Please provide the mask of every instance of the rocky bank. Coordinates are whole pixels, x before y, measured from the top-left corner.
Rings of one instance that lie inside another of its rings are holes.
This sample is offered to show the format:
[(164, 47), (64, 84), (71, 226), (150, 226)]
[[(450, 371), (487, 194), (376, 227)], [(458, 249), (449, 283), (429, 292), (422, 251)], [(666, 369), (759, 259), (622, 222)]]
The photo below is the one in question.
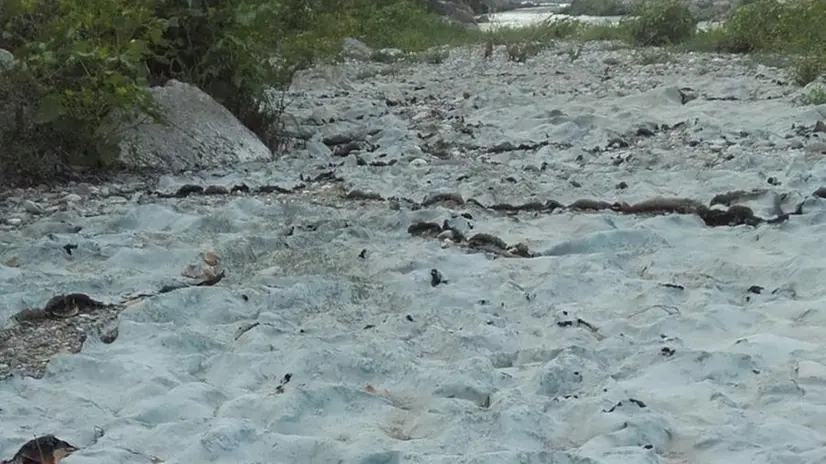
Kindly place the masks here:
[[(826, 107), (796, 104), (802, 92), (783, 71), (740, 57), (701, 54), (667, 55), (656, 64), (614, 44), (590, 44), (578, 51), (564, 41), (521, 64), (507, 61), (501, 49), (485, 60), (481, 49), (458, 49), (439, 63), (374, 63), (358, 61), (302, 73), (288, 95), (293, 151), (271, 160), (240, 156), (244, 134), (232, 135), (231, 162), (181, 161), (181, 171), (150, 180), (125, 176), (114, 183), (2, 192), (0, 236), (0, 315), (7, 323), (0, 340), (0, 456), (10, 456), (34, 434), (53, 433), (81, 448), (65, 462), (412, 463), (823, 463), (826, 431), (818, 413), (826, 397), (826, 351), (823, 347), (826, 267), (819, 251), (826, 212)], [(193, 121), (207, 133), (215, 120)], [(179, 143), (170, 137), (166, 148), (178, 155)]]

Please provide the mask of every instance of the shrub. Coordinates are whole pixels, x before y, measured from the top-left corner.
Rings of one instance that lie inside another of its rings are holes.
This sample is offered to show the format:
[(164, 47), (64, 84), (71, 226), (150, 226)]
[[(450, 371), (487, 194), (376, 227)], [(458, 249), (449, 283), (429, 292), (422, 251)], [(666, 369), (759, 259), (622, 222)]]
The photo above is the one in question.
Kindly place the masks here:
[(826, 50), (819, 53), (804, 54), (796, 58), (793, 71), (796, 83), (802, 87), (814, 81), (826, 73)]
[(339, 52), (344, 36), (361, 38), (370, 45), (422, 50), (433, 44), (465, 40), (469, 36), (462, 26), (451, 24), (423, 10), (421, 0), (390, 1), (384, 0), (2, 0), (0, 6), (1, 48), (11, 51), (17, 60), (13, 69), (0, 74), (0, 109), (16, 116), (1, 128), (0, 177), (14, 175), (21, 181), (42, 182), (77, 164), (99, 168), (116, 165), (121, 129), (144, 118), (163, 119), (146, 88), (173, 78), (198, 86), (226, 107), (272, 148), (281, 145), (278, 130), (279, 106), (270, 105), (270, 89), (288, 86), (294, 72), (321, 58), (330, 58)]
[(636, 44), (644, 46), (655, 46), (675, 44), (691, 39), (696, 33), (697, 21), (690, 11), (687, 5), (681, 0), (651, 0), (642, 2), (635, 7), (633, 17), (623, 19), (621, 25), (627, 28), (629, 35)]
[(780, 36), (784, 35), (782, 31), (782, 18), (787, 10), (786, 6), (775, 0), (758, 0), (748, 4), (742, 5), (735, 9), (726, 21), (724, 28), (726, 44), (730, 51), (737, 53), (745, 53), (757, 50), (769, 49), (775, 46)]
[[(274, 3), (261, 0), (223, 0), (220, 7), (190, 8), (172, 0), (8, 0), (4, 13), (3, 47), (10, 49), (17, 59), (17, 65), (2, 77), (0, 84), (8, 102), (20, 116), (13, 127), (6, 127), (2, 132), (3, 139), (14, 139), (15, 143), (3, 152), (4, 158), (13, 158), (17, 176), (31, 182), (43, 181), (55, 172), (28, 161), (47, 160), (45, 164), (63, 169), (71, 165), (82, 165), (100, 168), (114, 165), (119, 153), (118, 145), (123, 127), (145, 118), (162, 119), (154, 102), (146, 91), (148, 84), (175, 78), (198, 85), (227, 107), (262, 138), (267, 136), (265, 128), (272, 117), (257, 104), (268, 85), (288, 78), (272, 60), (279, 31)], [(14, 93), (27, 94), (27, 98), (18, 98)], [(21, 87), (20, 82), (29, 82), (31, 86)]]
[(293, 30), (305, 27), (311, 15), (302, 13), (308, 6), (301, 1), (275, 2), (268, 0), (224, 0), (213, 2), (217, 6), (205, 5), (201, 8), (192, 8), (180, 0), (154, 0), (155, 14), (165, 25), (163, 33), (154, 43), (146, 60), (152, 79), (157, 82), (174, 79), (190, 83), (203, 90), (228, 109), (273, 150), (278, 144), (278, 135), (270, 130), (278, 115), (272, 108), (260, 104), (266, 101), (268, 88), (288, 85), (293, 72), (308, 65), (313, 57), (302, 55), (282, 55), (280, 62), (275, 59), (283, 38)]
[(823, 50), (826, 43), (826, 0), (799, 0), (792, 2), (783, 2), (776, 0), (757, 0), (737, 7), (729, 16), (724, 24), (725, 39), (731, 51), (744, 53), (753, 51), (804, 52)]
[(117, 155), (118, 123), (129, 123), (128, 113), (114, 114), (119, 109), (138, 109), (142, 114), (157, 116), (154, 104), (145, 89), (147, 72), (142, 63), (154, 40), (162, 34), (163, 23), (155, 18), (151, 10), (142, 5), (119, 5), (111, 0), (91, 0), (80, 2), (67, 0), (45, 1), (8, 0), (4, 6), (3, 47), (11, 49), (17, 59), (12, 68), (0, 76), (0, 101), (16, 116), (11, 125), (3, 127), (0, 133), (4, 144), (3, 162), (16, 166), (13, 172), (23, 176), (31, 174), (37, 182), (44, 176), (76, 163), (101, 167), (111, 165)]

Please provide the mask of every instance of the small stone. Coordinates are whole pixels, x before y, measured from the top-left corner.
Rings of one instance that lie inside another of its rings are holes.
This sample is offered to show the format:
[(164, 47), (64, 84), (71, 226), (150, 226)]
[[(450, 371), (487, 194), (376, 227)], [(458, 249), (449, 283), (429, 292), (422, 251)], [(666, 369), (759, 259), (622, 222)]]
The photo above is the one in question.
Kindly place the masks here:
[(83, 184), (79, 184), (74, 189), (76, 194), (83, 196), (90, 196), (92, 193), (92, 189), (89, 185)]
[(421, 158), (417, 158), (412, 160), (409, 164), (410, 167), (418, 168), (419, 167), (423, 167), (427, 165), (427, 161)]
[(217, 265), (219, 261), (219, 257), (213, 252), (206, 252), (203, 259), (206, 264), (210, 266), (215, 266)]
[(40, 205), (30, 200), (23, 200), (23, 208), (28, 212), (34, 214), (42, 214), (45, 212), (44, 208)]
[(430, 118), (431, 113), (430, 110), (423, 110), (416, 114), (412, 117), (412, 121), (416, 122)]
[(22, 223), (22, 219), (14, 217), (10, 218), (7, 218), (6, 221), (9, 225), (19, 225)]
[(79, 202), (83, 199), (80, 195), (76, 194), (72, 194), (66, 195), (64, 198), (65, 201), (69, 203), (75, 203)]
[(109, 188), (104, 186), (99, 191), (100, 196), (105, 197), (109, 197), (111, 194), (111, 192)]
[(307, 148), (311, 156), (318, 158), (329, 158), (332, 154), (332, 150), (324, 144), (319, 141), (311, 141), (307, 143)]
[(812, 154), (826, 154), (826, 142), (815, 141), (808, 144), (805, 148), (806, 151)]
[(448, 229), (441, 232), (437, 237), (437, 239), (444, 240), (450, 240), (454, 237), (454, 233), (453, 230)]

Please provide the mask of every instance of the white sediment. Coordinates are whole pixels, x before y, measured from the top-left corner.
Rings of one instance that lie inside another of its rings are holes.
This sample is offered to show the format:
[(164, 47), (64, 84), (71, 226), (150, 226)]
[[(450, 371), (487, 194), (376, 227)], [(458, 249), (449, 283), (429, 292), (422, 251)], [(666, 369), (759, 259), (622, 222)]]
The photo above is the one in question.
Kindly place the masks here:
[[(0, 267), (0, 319), (44, 302), (59, 292), (83, 292), (106, 302), (161, 287), (208, 250), (220, 256), (228, 277), (214, 287), (192, 287), (155, 296), (122, 312), (118, 340), (107, 346), (91, 335), (80, 353), (55, 356), (42, 380), (14, 377), (0, 381), (0, 458), (8, 458), (32, 435), (50, 433), (84, 448), (63, 461), (67, 464), (148, 463), (153, 455), (165, 463), (304, 464), (678, 464), (826, 463), (826, 256), (823, 251), (826, 203), (810, 194), (826, 183), (826, 160), (817, 147), (825, 135), (810, 129), (826, 116), (826, 106), (795, 106), (796, 89), (781, 71), (730, 57), (674, 54), (667, 63), (641, 66), (629, 51), (588, 46), (576, 60), (556, 48), (522, 64), (508, 63), (501, 54), (484, 64), (480, 50), (454, 52), (444, 64), (344, 69), (354, 88), (346, 93), (308, 75), (297, 84), (292, 116), (316, 137), (306, 147), (275, 161), (211, 173), (163, 177), (154, 188), (172, 193), (181, 184), (308, 184), (305, 193), (163, 199), (131, 195), (88, 197), (64, 214), (30, 216), (15, 198), (6, 202), (6, 218), (22, 218), (0, 232), (1, 258), (18, 257), (20, 267)], [(684, 196), (708, 203), (714, 195), (734, 190), (766, 189), (768, 193), (748, 204), (763, 218), (803, 202), (803, 212), (783, 224), (711, 228), (692, 215), (642, 216), (561, 211), (508, 216), (474, 207), (391, 208), (387, 202), (343, 201), (341, 193), (355, 189), (420, 201), (430, 193), (455, 191), (486, 204), (587, 198), (633, 202), (657, 196)], [(407, 234), (410, 223), (447, 220), (472, 223), (469, 233), (486, 232), (545, 254), (533, 259), (496, 259)], [(376, 150), (337, 158), (320, 139), (367, 140)], [(328, 171), (343, 179), (343, 189), (305, 181)], [(493, 153), (489, 148), (546, 143), (544, 147)], [(432, 287), (430, 270), (436, 268), (449, 282)], [(450, 159), (427, 153), (441, 139)], [(697, 98), (683, 104), (679, 88), (689, 88)], [(70, 257), (61, 248), (66, 242), (78, 244)], [(240, 329), (257, 321), (259, 325), (235, 339)], [(654, 136), (637, 137), (638, 128), (650, 128)], [(617, 137), (629, 147), (606, 148)]]

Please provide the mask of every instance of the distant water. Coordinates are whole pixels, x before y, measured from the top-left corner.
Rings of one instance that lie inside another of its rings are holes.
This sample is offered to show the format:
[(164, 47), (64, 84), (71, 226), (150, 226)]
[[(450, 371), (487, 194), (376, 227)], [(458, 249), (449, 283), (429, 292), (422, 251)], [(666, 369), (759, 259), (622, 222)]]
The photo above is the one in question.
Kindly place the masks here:
[(522, 27), (551, 19), (575, 18), (580, 21), (599, 24), (612, 24), (618, 22), (622, 16), (608, 16), (604, 17), (590, 16), (573, 16), (557, 13), (570, 4), (564, 3), (558, 4), (552, 4), (529, 8), (525, 8), (487, 15), (490, 20), (489, 23), (479, 24), (480, 29), (485, 30), (498, 27)]
[[(536, 7), (525, 8), (487, 15), (491, 22), (479, 24), (480, 30), (487, 30), (498, 27), (522, 27), (527, 26), (547, 20), (555, 20), (569, 18), (584, 22), (595, 24), (617, 24), (623, 16), (574, 16), (557, 13), (570, 4), (566, 3), (558, 3), (556, 4), (548, 4)], [(706, 30), (718, 24), (704, 21), (698, 24), (698, 30)]]

